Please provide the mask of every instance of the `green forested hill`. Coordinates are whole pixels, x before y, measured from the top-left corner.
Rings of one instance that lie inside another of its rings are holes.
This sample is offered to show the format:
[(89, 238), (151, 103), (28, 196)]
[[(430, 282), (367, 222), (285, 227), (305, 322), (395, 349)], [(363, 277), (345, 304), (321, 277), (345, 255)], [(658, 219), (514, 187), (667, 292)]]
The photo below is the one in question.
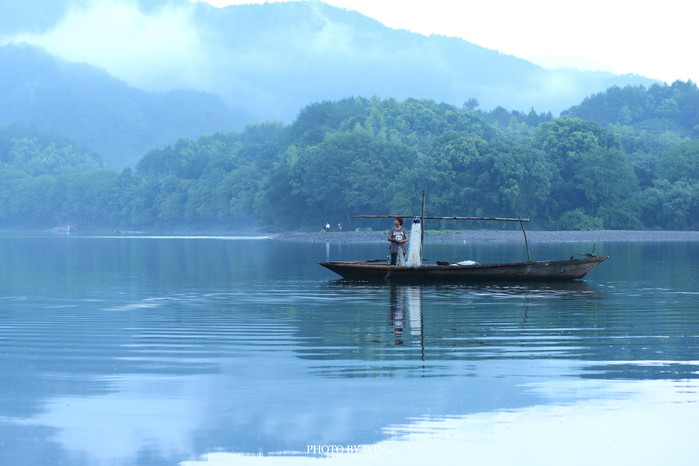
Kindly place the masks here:
[(582, 103), (562, 112), (562, 116), (570, 116), (597, 122), (602, 125), (618, 125), (629, 126), (635, 129), (657, 135), (670, 131), (684, 137), (699, 138), (699, 96), (695, 83), (678, 81), (669, 86), (656, 84), (647, 89), (641, 86), (611, 87), (604, 92), (595, 94), (585, 99)]
[[(570, 116), (554, 118), (549, 114), (511, 112), (501, 108), (482, 113), (473, 101), (461, 108), (428, 100), (350, 98), (316, 103), (305, 107), (291, 125), (271, 122), (247, 126), (243, 131), (211, 134), (147, 152), (135, 168), (119, 173), (98, 167), (92, 158), (76, 146), (10, 127), (0, 133), (0, 221), (3, 225), (31, 227), (70, 223), (81, 229), (108, 227), (135, 229), (315, 229), (328, 222), (351, 228), (370, 225), (352, 218), (356, 214), (419, 211), (419, 192), (426, 190), (431, 215), (530, 216), (534, 228), (592, 229), (699, 229), (699, 140), (692, 137), (699, 121), (690, 112), (685, 116), (652, 115), (630, 121), (592, 121), (571, 115), (590, 103), (586, 101), (570, 110)], [(655, 95), (673, 95), (680, 115), (699, 94), (696, 84), (678, 82), (669, 87), (627, 89), (649, 101)], [(665, 118), (666, 128), (659, 131), (658, 118)]]

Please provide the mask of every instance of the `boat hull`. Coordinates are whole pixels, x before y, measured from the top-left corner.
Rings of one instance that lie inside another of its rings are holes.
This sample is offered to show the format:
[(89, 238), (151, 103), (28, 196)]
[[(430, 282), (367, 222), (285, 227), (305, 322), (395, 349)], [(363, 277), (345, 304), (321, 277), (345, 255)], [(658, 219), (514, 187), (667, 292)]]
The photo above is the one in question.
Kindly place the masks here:
[(461, 265), (451, 263), (447, 265), (424, 265), (417, 267), (397, 266), (363, 261), (355, 262), (347, 261), (323, 262), (319, 264), (348, 280), (373, 281), (454, 281), (463, 282), (516, 280), (517, 281), (537, 281), (570, 280), (581, 279), (602, 262), (606, 260), (608, 256), (588, 257), (559, 260), (523, 262), (516, 263)]

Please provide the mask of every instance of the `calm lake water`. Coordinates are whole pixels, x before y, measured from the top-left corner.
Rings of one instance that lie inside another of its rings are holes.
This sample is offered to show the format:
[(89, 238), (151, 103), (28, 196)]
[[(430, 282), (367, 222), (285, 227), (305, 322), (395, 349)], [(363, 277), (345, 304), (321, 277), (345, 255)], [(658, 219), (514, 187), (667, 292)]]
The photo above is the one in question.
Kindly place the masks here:
[[(697, 464), (699, 428), (699, 242), (614, 242), (594, 244), (595, 253), (611, 257), (582, 281), (567, 284), (394, 286), (345, 283), (318, 265), (318, 261), (381, 258), (388, 252), (384, 244), (295, 243), (263, 238), (102, 237), (2, 236), (0, 245), (0, 465), (165, 465), (486, 464), (490, 465)], [(426, 244), (424, 255), (430, 259), (509, 261), (527, 259), (522, 244)], [(592, 243), (532, 244), (532, 259), (564, 258), (592, 251)]]

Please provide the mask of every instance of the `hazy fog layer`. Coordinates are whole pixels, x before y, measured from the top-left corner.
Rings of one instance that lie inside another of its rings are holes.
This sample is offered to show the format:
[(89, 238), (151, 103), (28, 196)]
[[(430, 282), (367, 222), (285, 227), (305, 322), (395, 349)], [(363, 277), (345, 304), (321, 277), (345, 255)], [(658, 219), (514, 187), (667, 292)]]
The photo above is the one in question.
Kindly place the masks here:
[(558, 112), (614, 84), (647, 84), (651, 81), (635, 77), (616, 77), (608, 73), (589, 73), (545, 70), (523, 60), (479, 47), (459, 39), (424, 35), (390, 29), (362, 15), (315, 2), (302, 2), (217, 8), (205, 3), (194, 3), (184, 0), (66, 0), (45, 11), (37, 6), (42, 2), (32, 1), (10, 6), (9, 15), (18, 19), (0, 33), (0, 43), (25, 42), (36, 45), (65, 60), (95, 64), (131, 85), (147, 90), (163, 91), (184, 88), (219, 94), (230, 106), (244, 109), (259, 118), (279, 118), (289, 122), (303, 106), (315, 101), (337, 99), (355, 95), (403, 98), (428, 98), (458, 105), (475, 96), (485, 110), (499, 105), (513, 109)]

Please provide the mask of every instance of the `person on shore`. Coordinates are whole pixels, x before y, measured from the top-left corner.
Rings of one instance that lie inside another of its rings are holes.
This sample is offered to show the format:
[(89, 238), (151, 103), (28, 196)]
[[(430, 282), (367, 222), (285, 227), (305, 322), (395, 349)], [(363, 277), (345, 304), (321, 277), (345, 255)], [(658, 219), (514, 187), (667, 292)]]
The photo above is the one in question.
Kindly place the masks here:
[(391, 258), (390, 263), (392, 265), (396, 265), (397, 257), (399, 253), (404, 257), (406, 253), (406, 248), (405, 244), (408, 240), (408, 232), (403, 226), (403, 219), (397, 216), (394, 220), (394, 227), (388, 232), (388, 241), (391, 243), (389, 249)]

